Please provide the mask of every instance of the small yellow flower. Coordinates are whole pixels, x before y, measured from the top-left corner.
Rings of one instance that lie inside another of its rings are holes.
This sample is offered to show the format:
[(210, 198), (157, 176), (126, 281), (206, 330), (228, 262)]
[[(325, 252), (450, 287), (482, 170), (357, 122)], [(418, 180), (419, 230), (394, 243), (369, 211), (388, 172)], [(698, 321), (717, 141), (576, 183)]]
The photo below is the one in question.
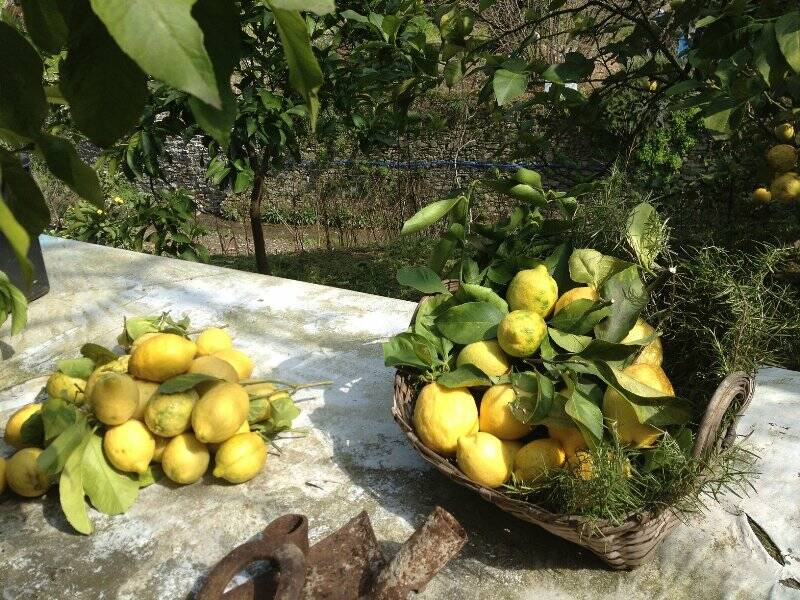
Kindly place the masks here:
[(98, 210), (97, 208), (96, 213), (99, 215), (103, 213), (103, 210), (99, 209)]
[(117, 196), (113, 198), (113, 201), (118, 204), (121, 204), (125, 201), (119, 196)]

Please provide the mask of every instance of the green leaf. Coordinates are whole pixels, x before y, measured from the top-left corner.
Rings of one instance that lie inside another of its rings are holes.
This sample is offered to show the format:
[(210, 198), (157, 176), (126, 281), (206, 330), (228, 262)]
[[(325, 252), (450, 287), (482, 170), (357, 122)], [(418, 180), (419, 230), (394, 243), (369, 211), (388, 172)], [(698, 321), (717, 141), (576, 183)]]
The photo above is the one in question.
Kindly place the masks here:
[(516, 398), (510, 406), (513, 415), (523, 423), (536, 424), (542, 422), (550, 413), (555, 395), (555, 391), (553, 383), (549, 378), (537, 372), (524, 372), (520, 373), (511, 373), (510, 382), (515, 392)]
[(65, 183), (76, 193), (99, 208), (104, 208), (104, 198), (96, 172), (81, 160), (71, 142), (48, 134), (42, 134), (36, 137), (36, 143), (50, 171)]
[(86, 343), (81, 347), (80, 352), (83, 356), (93, 361), (96, 366), (101, 366), (118, 359), (120, 357), (110, 350), (100, 345), (92, 343)]
[(39, 131), (43, 124), (49, 109), (42, 83), (43, 77), (43, 64), (37, 52), (16, 29), (0, 20), (0, 48), (2, 48), (2, 60), (0, 60), (0, 129), (5, 129), (24, 137), (31, 137)]
[(155, 464), (151, 464), (144, 473), (134, 474), (139, 489), (144, 488), (154, 484), (159, 479), (164, 475), (160, 465)]
[(505, 69), (498, 69), (494, 74), (492, 82), (493, 89), (498, 105), (502, 107), (524, 93), (527, 87), (528, 76), (524, 73), (515, 72)]
[(555, 342), (558, 346), (571, 353), (578, 353), (585, 349), (593, 339), (590, 336), (578, 335), (571, 333), (566, 333), (548, 326), (548, 333), (553, 342)]
[(760, 35), (755, 41), (753, 45), (753, 61), (764, 82), (773, 87), (780, 83), (787, 66), (782, 54), (776, 38), (774, 24), (769, 22), (764, 24)]
[(405, 332), (392, 337), (388, 342), (383, 344), (384, 364), (388, 367), (394, 367), (402, 365), (410, 366), (422, 369), (428, 368), (429, 364), (418, 356), (415, 345), (431, 343), (422, 336), (411, 332)]
[(276, 397), (270, 400), (270, 417), (257, 425), (257, 429), (268, 438), (272, 438), (282, 431), (290, 429), (295, 418), (300, 415), (301, 411), (296, 405), (290, 395), (284, 394)]
[(565, 62), (563, 63), (550, 65), (541, 75), (543, 79), (559, 84), (570, 82), (578, 82), (588, 77), (594, 69), (594, 62), (588, 59), (580, 53), (576, 52), (568, 52), (565, 56)]
[(50, 222), (50, 213), (44, 198), (36, 182), (23, 166), (16, 155), (0, 147), (0, 177), (11, 193), (6, 195), (4, 199), (17, 221), (30, 236), (38, 236)]
[(138, 484), (135, 479), (117, 470), (109, 464), (104, 454), (102, 446), (102, 437), (95, 432), (89, 438), (84, 451), (82, 466), (82, 474), (83, 486), (93, 506), (99, 511), (109, 515), (122, 514), (132, 506), (138, 495)]
[(73, 424), (65, 429), (49, 444), (38, 458), (37, 463), (39, 469), (48, 474), (53, 475), (61, 472), (71, 454), (83, 443), (87, 436), (91, 433), (84, 416), (80, 415)]
[(12, 318), (11, 331), (11, 336), (16, 335), (23, 330), (27, 323), (27, 299), (23, 293), (14, 285), (7, 282), (6, 289), (11, 298), (11, 314)]
[(696, 90), (702, 87), (702, 83), (696, 80), (693, 79), (679, 82), (669, 87), (665, 92), (665, 96), (670, 97), (679, 96), (691, 91)]
[(549, 325), (557, 330), (567, 333), (583, 335), (592, 330), (597, 324), (611, 313), (611, 307), (607, 301), (594, 301), (587, 299), (579, 299), (568, 304), (550, 319)]
[(775, 23), (775, 36), (781, 51), (787, 62), (796, 73), (800, 74), (800, 12), (794, 11), (782, 15)]
[(415, 233), (433, 224), (445, 216), (461, 200), (462, 196), (458, 195), (439, 200), (425, 206), (405, 222), (401, 230), (401, 234), (404, 235)]
[(70, 28), (66, 57), (60, 65), (60, 88), (70, 107), (70, 113), (79, 130), (96, 144), (103, 147), (108, 147), (137, 124), (145, 105), (148, 95), (145, 74), (134, 61), (121, 51), (108, 32), (106, 28), (84, 2), (75, 3), (70, 19)]
[(736, 107), (736, 103), (734, 99), (726, 97), (710, 102), (702, 111), (704, 126), (710, 130), (722, 134), (726, 134), (730, 132), (730, 118), (731, 114)]
[(450, 388), (475, 387), (490, 386), (492, 383), (488, 376), (482, 372), (479, 368), (471, 364), (467, 364), (440, 376), (436, 381), (441, 385)]
[(63, 470), (59, 479), (59, 496), (62, 509), (67, 520), (74, 529), (80, 533), (87, 535), (92, 533), (93, 527), (88, 515), (83, 484), (83, 470), (82, 466), (85, 449), (92, 435), (89, 431), (65, 461)]
[(622, 344), (614, 343), (599, 339), (592, 339), (584, 348), (576, 353), (580, 356), (589, 360), (600, 360), (608, 362), (623, 362), (640, 350), (639, 346), (632, 344)]
[(31, 282), (32, 272), (32, 266), (27, 256), (30, 245), (30, 238), (28, 234), (16, 219), (2, 197), (0, 197), (0, 234), (4, 235), (10, 244), (20, 265), (24, 277), (27, 282)]
[(611, 276), (631, 266), (631, 263), (610, 256), (606, 256), (593, 249), (575, 249), (571, 255), (569, 261), (569, 271), (571, 279), (577, 283), (582, 283), (599, 288)]
[(192, 11), (204, 34), (205, 46), (212, 61), (222, 103), (220, 110), (195, 97), (189, 99), (189, 106), (199, 125), (223, 147), (227, 146), (237, 114), (237, 103), (229, 83), (234, 68), (239, 64), (241, 51), (240, 42), (240, 23), (237, 15), (238, 9), (232, 0), (198, 0)]
[(615, 274), (608, 279), (601, 288), (602, 297), (612, 302), (610, 316), (596, 326), (595, 332), (598, 338), (609, 342), (619, 343), (632, 328), (649, 299), (649, 295), (643, 284), (638, 267), (632, 266)]
[(78, 413), (74, 404), (65, 401), (57, 398), (50, 398), (43, 402), (41, 412), (43, 422), (44, 434), (46, 443), (58, 436), (78, 420)]
[(455, 295), (456, 299), (462, 302), (469, 302), (471, 301), (484, 302), (491, 304), (500, 310), (503, 314), (507, 314), (509, 310), (507, 302), (490, 288), (472, 283), (462, 283)]
[(554, 249), (550, 255), (545, 258), (543, 262), (547, 268), (549, 273), (555, 280), (558, 287), (559, 293), (563, 293), (573, 287), (573, 283), (570, 278), (569, 273), (569, 259), (573, 251), (571, 244), (567, 242), (559, 245)]
[(322, 72), (313, 52), (307, 27), (305, 21), (299, 12), (277, 9), (270, 0), (265, 0), (273, 12), (289, 70), (289, 79), (292, 86), (303, 98), (308, 110), (312, 131), (315, 127), (319, 109), (319, 103), (318, 92), (324, 81)]
[(190, 11), (197, 0), (175, 0), (167, 2), (160, 0), (139, 0), (132, 2), (125, 0), (91, 0), (92, 9), (104, 24), (121, 49), (139, 65), (146, 73), (196, 97), (216, 108), (221, 108), (221, 101), (212, 63), (203, 44), (203, 33)]
[(397, 277), (397, 281), (402, 285), (410, 287), (427, 294), (442, 293), (449, 292), (436, 273), (426, 266), (416, 267), (405, 266), (398, 270)]
[(664, 224), (653, 206), (645, 202), (636, 206), (632, 211), (627, 224), (627, 240), (637, 257), (641, 265), (650, 272), (655, 265), (655, 261), (664, 244)]
[(361, 23), (369, 23), (369, 19), (367, 17), (352, 10), (348, 9), (340, 12), (339, 16), (347, 20), (356, 22)]
[(66, 42), (68, 29), (58, 6), (57, 0), (20, 0), (25, 20), (25, 27), (31, 38), (38, 47), (51, 54), (58, 53)]
[(158, 387), (158, 392), (164, 394), (170, 394), (182, 392), (192, 389), (200, 383), (208, 381), (220, 381), (218, 377), (201, 373), (186, 373), (166, 380)]
[(476, 341), (492, 339), (496, 337), (497, 327), (505, 314), (495, 306), (487, 302), (469, 302), (450, 308), (435, 320), (435, 325), (444, 336), (456, 343), (465, 345)]
[(69, 376), (83, 379), (87, 379), (96, 367), (94, 361), (89, 358), (83, 357), (82, 358), (59, 360), (57, 364), (57, 370)]
[(37, 411), (28, 417), (21, 427), (20, 431), (21, 441), (28, 446), (39, 447), (44, 447), (44, 426), (41, 412)]
[[(598, 404), (592, 400), (592, 391), (585, 388), (575, 387), (564, 406), (564, 410), (573, 420), (581, 432), (588, 445), (593, 448), (603, 440), (603, 416), (602, 411)], [(595, 383), (593, 388), (600, 392), (602, 398), (602, 392)]]
[[(318, 15), (323, 15), (331, 13), (336, 9), (333, 0), (271, 0), (271, 4), (277, 9), (291, 11), (299, 11), (312, 12)], [(347, 12), (354, 12), (352, 11), (344, 11)]]

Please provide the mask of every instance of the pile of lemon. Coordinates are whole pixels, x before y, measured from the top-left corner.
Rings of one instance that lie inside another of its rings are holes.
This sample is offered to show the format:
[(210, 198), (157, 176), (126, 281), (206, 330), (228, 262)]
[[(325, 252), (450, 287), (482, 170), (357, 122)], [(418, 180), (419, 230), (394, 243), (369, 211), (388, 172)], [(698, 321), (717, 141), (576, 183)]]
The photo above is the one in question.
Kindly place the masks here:
[(773, 201), (784, 203), (789, 203), (795, 201), (800, 201), (800, 175), (797, 171), (798, 154), (797, 150), (792, 144), (795, 140), (795, 130), (793, 125), (789, 123), (783, 123), (774, 128), (774, 134), (781, 143), (770, 148), (766, 154), (766, 160), (775, 175), (769, 188), (761, 187), (753, 191), (753, 197), (757, 202), (766, 203)]
[[(284, 393), (268, 382), (247, 383), (255, 366), (246, 354), (234, 348), (231, 336), (223, 328), (210, 328), (201, 332), (194, 341), (173, 333), (146, 333), (133, 341), (129, 353), (96, 368), (85, 381), (56, 371), (47, 381), (46, 390), (49, 397), (70, 401), (87, 409), (103, 432), (103, 449), (107, 461), (120, 471), (137, 474), (145, 473), (152, 463), (160, 463), (165, 475), (176, 484), (190, 484), (202, 479), (213, 459), (213, 475), (233, 483), (242, 483), (251, 479), (264, 467), (267, 457), (267, 447), (262, 434), (250, 431), (250, 425), (269, 419), (272, 397)], [(6, 443), (18, 450), (7, 462), (0, 457), (0, 493), (7, 485), (20, 496), (35, 497), (45, 493), (53, 481), (36, 465), (43, 448), (26, 447), (21, 430), (25, 422), (42, 408), (42, 404), (34, 403), (23, 407), (13, 414), (6, 425), (4, 437)], [(212, 377), (187, 390), (175, 393), (164, 393), (158, 389), (161, 383), (177, 376), (193, 373)]]
[[(414, 430), (424, 445), (442, 456), (455, 459), (462, 472), (477, 484), (495, 489), (512, 480), (520, 484), (532, 485), (543, 480), (552, 469), (569, 468), (583, 479), (592, 478), (593, 466), (586, 441), (579, 428), (546, 418), (541, 424), (547, 427), (547, 437), (532, 439), (534, 427), (517, 419), (510, 408), (517, 395), (512, 386), (504, 384), (481, 388), (449, 388), (434, 382), (424, 386), (417, 397), (413, 417)], [(510, 311), (499, 324), (497, 339), (471, 343), (463, 347), (457, 357), (457, 366), (473, 365), (488, 376), (499, 377), (511, 372), (513, 358), (529, 358), (538, 351), (547, 333), (546, 318), (579, 299), (599, 300), (599, 292), (591, 286), (576, 287), (559, 296), (557, 284), (544, 265), (518, 272), (509, 285), (506, 298)], [(620, 343), (633, 344), (646, 341), (632, 363), (623, 370), (626, 375), (666, 396), (675, 396), (673, 387), (662, 368), (663, 352), (661, 341), (651, 325), (640, 318)], [(605, 423), (621, 443), (636, 448), (651, 447), (657, 443), (664, 431), (650, 425), (640, 423), (630, 403), (613, 388), (607, 387), (603, 398), (602, 411)], [(629, 475), (629, 464), (620, 466)]]

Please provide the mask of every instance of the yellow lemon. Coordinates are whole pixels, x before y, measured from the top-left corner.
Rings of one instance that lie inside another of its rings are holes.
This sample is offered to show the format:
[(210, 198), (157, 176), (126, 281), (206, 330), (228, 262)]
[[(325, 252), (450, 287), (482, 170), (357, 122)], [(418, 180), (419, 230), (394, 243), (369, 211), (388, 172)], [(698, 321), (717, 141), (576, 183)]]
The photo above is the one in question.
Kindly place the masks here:
[(417, 398), (412, 421), (416, 432), (423, 444), (435, 452), (447, 456), (456, 455), (457, 441), (461, 436), (474, 434), (478, 431), (479, 421), (477, 406), (474, 399), (467, 388), (447, 388), (436, 383), (430, 383), (422, 388)]
[(214, 356), (228, 362), (237, 372), (239, 376), (239, 380), (244, 380), (249, 378), (252, 374), (254, 367), (252, 360), (247, 355), (241, 351), (233, 348), (215, 352)]
[(574, 426), (566, 426), (555, 424), (547, 424), (548, 433), (549, 437), (559, 442), (563, 448), (568, 458), (573, 456), (580, 451), (589, 448), (582, 434), (578, 428)]
[(172, 437), (186, 431), (190, 428), (192, 412), (199, 398), (198, 394), (193, 388), (187, 391), (170, 394), (156, 393), (150, 400), (144, 412), (144, 420), (151, 433), (163, 437)]
[(548, 438), (534, 440), (522, 447), (517, 453), (514, 460), (513, 469), (514, 476), (517, 480), (527, 483), (532, 483), (552, 470), (560, 468), (565, 464), (566, 456), (563, 448), (558, 441)]
[[(193, 360), (188, 370), (189, 373), (198, 373), (212, 376), (220, 380), (226, 381), (234, 383), (238, 383), (239, 379), (238, 373), (231, 364), (215, 356), (200, 356)], [(199, 393), (202, 394), (216, 382), (212, 380), (198, 384), (197, 388)]]
[(530, 425), (521, 422), (512, 414), (510, 405), (515, 401), (516, 395), (512, 387), (508, 385), (495, 385), (486, 390), (481, 401), (479, 415), (479, 430), (493, 435), (502, 440), (515, 440), (529, 434), (532, 429)]
[(220, 445), (215, 456), (215, 464), (213, 475), (235, 484), (242, 483), (251, 479), (261, 470), (267, 460), (267, 447), (261, 435), (257, 433), (240, 433), (232, 437)]
[(771, 185), (770, 191), (772, 199), (778, 202), (785, 203), (791, 202), (800, 199), (800, 176), (795, 172), (789, 172), (780, 175), (775, 178)]
[(48, 379), (46, 386), (47, 393), (50, 397), (60, 399), (79, 404), (84, 401), (84, 392), (87, 382), (83, 379), (69, 376), (59, 371), (52, 374)]
[[(250, 433), (250, 427), (248, 421), (244, 421), (231, 438), (243, 433)], [(224, 442), (218, 443), (208, 443), (207, 446), (211, 453), (216, 453), (219, 448)]]
[(136, 379), (134, 379), (136, 385), (139, 393), (139, 399), (137, 408), (132, 418), (143, 421), (146, 408), (150, 400), (157, 392), (159, 384)]
[(225, 329), (213, 327), (204, 330), (198, 336), (196, 340), (197, 350), (197, 356), (203, 356), (212, 355), (218, 352), (232, 348), (233, 344), (231, 336)]
[(108, 428), (104, 434), (103, 447), (106, 456), (113, 466), (122, 471), (138, 473), (145, 473), (154, 455), (156, 443), (153, 436), (142, 422), (132, 419), (122, 424)]
[(154, 453), (151, 461), (160, 463), (162, 458), (163, 452), (170, 440), (170, 438), (160, 437), (162, 436), (153, 435), (155, 443)]
[(473, 481), (486, 487), (493, 488), (501, 486), (510, 478), (514, 459), (517, 449), (514, 445), (503, 441), (489, 433), (479, 432), (474, 434), (460, 437), (457, 443), (456, 460), (459, 467), (466, 476)]
[(38, 403), (34, 403), (22, 407), (12, 414), (5, 426), (4, 440), (9, 445), (17, 449), (22, 449), (30, 446), (22, 442), (22, 438), (21, 431), (24, 424), (31, 416), (41, 410), (42, 405)]
[(566, 306), (569, 304), (578, 300), (585, 299), (593, 301), (596, 301), (600, 299), (600, 295), (594, 287), (588, 286), (581, 286), (579, 287), (573, 288), (565, 292), (559, 297), (554, 306), (553, 312), (556, 314)]
[(249, 384), (244, 386), (249, 395), (249, 410), (247, 420), (250, 423), (256, 423), (269, 418), (271, 411), (271, 399), (289, 395), (285, 392), (276, 393), (276, 385), (266, 382), (265, 383)]
[(5, 491), (6, 487), (6, 461), (4, 457), (0, 457), (0, 495)]
[(595, 477), (595, 471), (594, 460), (591, 454), (583, 451), (579, 451), (567, 458), (567, 464), (574, 474), (580, 479), (587, 481)]
[(542, 317), (536, 312), (524, 310), (515, 310), (506, 315), (499, 324), (497, 333), (499, 345), (508, 354), (515, 357), (525, 357), (533, 355), (539, 348), (547, 333), (547, 327)]
[(167, 444), (163, 451), (161, 458), (162, 469), (168, 478), (177, 484), (190, 484), (199, 480), (207, 470), (210, 460), (210, 454), (205, 445), (201, 442), (189, 431), (173, 437)]
[(92, 398), (91, 397), (94, 385), (99, 377), (106, 372), (110, 372), (127, 373), (130, 355), (123, 355), (117, 359), (96, 368), (92, 373), (87, 380), (84, 393), (86, 399)]
[(198, 439), (202, 442), (221, 442), (233, 436), (246, 419), (249, 411), (249, 397), (247, 392), (241, 385), (227, 382), (218, 382), (200, 397), (193, 410), (191, 419), (192, 427)]
[(129, 375), (108, 371), (101, 374), (96, 381), (89, 399), (93, 411), (99, 420), (107, 425), (119, 425), (132, 418), (138, 409), (139, 403), (139, 390), (134, 381)]
[(752, 195), (753, 200), (760, 203), (769, 203), (772, 199), (772, 195), (770, 191), (764, 187), (760, 187), (755, 190)]
[[(663, 359), (663, 347), (659, 336), (642, 348), (634, 360), (634, 364), (647, 364), (655, 366), (661, 366)], [(655, 329), (643, 319), (640, 318), (626, 336), (620, 343), (625, 344), (632, 344), (650, 337), (655, 333)]]
[(147, 340), (160, 335), (160, 332), (148, 332), (150, 333), (145, 333), (141, 335), (134, 340), (132, 342), (130, 346), (130, 352), (132, 353), (134, 349), (135, 349)]
[[(794, 169), (797, 163), (797, 152), (795, 148), (788, 144), (779, 144), (769, 149), (766, 155), (766, 159), (772, 169), (777, 173), (783, 173), (791, 171)], [(773, 191), (773, 196), (775, 195)]]
[(782, 142), (788, 143), (794, 140), (795, 134), (795, 130), (792, 124), (788, 123), (784, 123), (779, 125), (774, 128), (774, 132), (777, 139)]
[(481, 341), (470, 343), (463, 348), (458, 355), (456, 362), (457, 367), (461, 367), (468, 364), (475, 366), (488, 376), (499, 376), (507, 373), (510, 369), (509, 359), (502, 350), (498, 342), (494, 340), (489, 341)]
[[(614, 389), (609, 387), (604, 394), (602, 411), (605, 419), (609, 422), (611, 428), (615, 430), (620, 441), (638, 448), (654, 446), (664, 431), (650, 425), (640, 423), (634, 409), (628, 401)], [(667, 376), (660, 367), (646, 364), (634, 364), (625, 368), (623, 372), (639, 382), (662, 393), (666, 396), (674, 396), (674, 390)]]
[(161, 382), (186, 372), (191, 364), (196, 352), (196, 346), (193, 342), (175, 334), (163, 333), (151, 337), (136, 347), (132, 352), (129, 365), (129, 371), (134, 377), (148, 381)]
[(524, 310), (535, 312), (542, 317), (548, 316), (552, 310), (558, 297), (558, 287), (556, 282), (550, 275), (546, 266), (540, 265), (532, 269), (524, 270), (517, 273), (511, 281), (507, 291), (506, 297), (511, 311)]
[(39, 469), (37, 460), (43, 451), (39, 448), (25, 448), (16, 452), (8, 461), (6, 467), (6, 473), (7, 483), (11, 490), (21, 496), (28, 497), (35, 497), (40, 496), (48, 490), (51, 484), (51, 477)]

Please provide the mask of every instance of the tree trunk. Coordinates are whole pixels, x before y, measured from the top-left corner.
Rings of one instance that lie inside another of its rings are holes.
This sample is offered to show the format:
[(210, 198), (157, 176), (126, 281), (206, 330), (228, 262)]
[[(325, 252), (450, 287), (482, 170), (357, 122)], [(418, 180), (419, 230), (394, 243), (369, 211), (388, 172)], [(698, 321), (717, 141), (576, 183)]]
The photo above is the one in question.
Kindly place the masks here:
[(251, 194), (249, 212), (250, 219), (253, 236), (253, 240), (257, 271), (262, 274), (269, 274), (269, 267), (262, 224), (261, 217), (261, 203), (264, 180), (266, 175), (263, 169), (258, 169), (254, 185)]

